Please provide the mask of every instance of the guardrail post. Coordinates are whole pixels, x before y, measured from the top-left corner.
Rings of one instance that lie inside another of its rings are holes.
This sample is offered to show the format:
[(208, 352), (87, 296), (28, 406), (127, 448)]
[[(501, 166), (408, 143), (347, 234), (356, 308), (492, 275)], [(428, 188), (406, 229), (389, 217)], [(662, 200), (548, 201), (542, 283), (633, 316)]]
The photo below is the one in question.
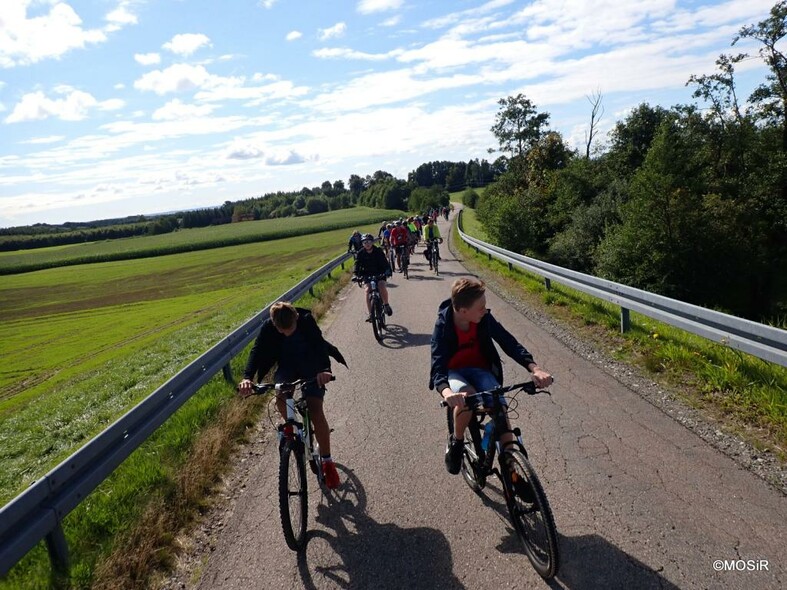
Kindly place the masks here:
[(476, 253), (480, 253), (480, 249), (477, 247), (475, 247)]
[[(68, 576), (69, 568), (69, 557), (67, 541), (61, 523), (58, 521), (54, 529), (46, 535), (45, 539), (47, 548), (52, 566), (52, 574), (53, 582), (64, 579)], [(56, 588), (58, 584), (53, 584)]]
[(508, 267), (509, 271), (513, 271), (513, 266), (511, 262), (508, 262)]
[(344, 262), (343, 260), (341, 263), (341, 269), (343, 270), (345, 269)]
[(492, 255), (490, 254), (488, 254), (488, 260), (491, 261), (492, 259)]
[(551, 290), (551, 279), (547, 277), (544, 278), (544, 284), (547, 291)]
[(620, 319), (621, 331), (623, 333), (627, 332), (630, 328), (630, 309), (623, 307), (621, 307)]

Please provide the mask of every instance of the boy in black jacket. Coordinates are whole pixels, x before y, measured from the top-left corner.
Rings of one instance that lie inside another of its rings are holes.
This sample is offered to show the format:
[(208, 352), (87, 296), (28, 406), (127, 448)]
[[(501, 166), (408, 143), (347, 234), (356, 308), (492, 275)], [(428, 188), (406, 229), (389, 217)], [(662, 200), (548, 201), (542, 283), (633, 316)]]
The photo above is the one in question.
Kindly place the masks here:
[[(451, 298), (443, 302), (440, 306), (431, 341), (431, 371), (429, 389), (436, 389), (454, 411), (454, 433), (449, 442), (445, 458), (448, 471), (452, 474), (458, 474), (461, 467), (464, 433), (472, 415), (465, 407), (464, 396), (499, 387), (503, 383), (502, 362), (493, 342), (498, 343), (505, 353), (532, 373), (532, 380), (538, 388), (547, 387), (552, 381), (551, 375), (538, 367), (532, 356), (491, 314), (486, 306), (484, 282), (469, 278), (460, 278), (453, 282)], [(503, 435), (501, 442), (513, 440), (512, 434)], [(491, 407), (491, 400), (484, 399), (484, 407)]]
[[(362, 239), (362, 249), (357, 252), (354, 270), (354, 274), (357, 278), (364, 279), (370, 276), (377, 276), (384, 275), (389, 278), (392, 274), (392, 270), (385, 255), (380, 248), (374, 245), (374, 237), (370, 234), (365, 234)], [(385, 280), (378, 280), (377, 284), (384, 307), (386, 315), (391, 316), (393, 312), (389, 302), (389, 296)], [(367, 322), (371, 322), (372, 318), (370, 294), (370, 288), (368, 284), (366, 286), (366, 300), (368, 313)]]
[[(337, 348), (325, 340), (310, 310), (295, 307), (289, 303), (280, 301), (273, 304), (270, 310), (270, 318), (264, 321), (249, 357), (244, 373), (244, 378), (238, 386), (239, 393), (245, 397), (252, 393), (253, 379), (263, 379), (274, 364), (278, 363), (275, 375), (276, 382), (290, 382), (300, 379), (316, 379), (316, 383), (305, 387), (304, 391), (315, 434), (322, 456), (326, 488), (335, 489), (339, 484), (339, 476), (331, 456), (330, 431), (323, 409), (323, 400), (325, 393), (325, 385), (332, 378), (330, 357), (347, 366), (346, 362)], [(286, 405), (284, 400), (277, 397), (276, 404), (281, 416), (286, 418)]]

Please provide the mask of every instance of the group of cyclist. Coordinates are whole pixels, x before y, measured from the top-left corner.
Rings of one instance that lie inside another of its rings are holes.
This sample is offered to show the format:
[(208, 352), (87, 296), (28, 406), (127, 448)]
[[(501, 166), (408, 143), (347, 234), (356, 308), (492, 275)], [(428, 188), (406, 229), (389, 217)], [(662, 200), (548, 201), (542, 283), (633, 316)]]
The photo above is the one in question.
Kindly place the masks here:
[[(453, 282), (451, 296), (440, 305), (431, 340), (431, 364), (429, 388), (435, 389), (454, 411), (454, 432), (449, 439), (445, 454), (446, 469), (453, 475), (460, 471), (464, 433), (471, 416), (466, 407), (465, 396), (502, 385), (502, 365), (495, 343), (510, 357), (529, 371), (536, 387), (547, 387), (552, 381), (552, 376), (537, 365), (532, 356), (491, 314), (486, 306), (484, 282), (470, 278), (461, 278)], [(297, 308), (283, 301), (272, 305), (270, 318), (264, 322), (251, 353), (239, 389), (240, 395), (250, 395), (254, 378), (262, 379), (274, 364), (278, 363), (276, 380), (316, 379), (314, 386), (304, 391), (314, 420), (315, 432), (323, 457), (326, 487), (333, 490), (341, 484), (330, 453), (330, 430), (322, 409), (325, 385), (331, 379), (330, 356), (344, 363), (341, 352), (323, 338), (319, 328), (308, 310)], [(361, 279), (372, 276), (376, 277), (386, 315), (392, 315), (385, 278), (392, 276), (393, 269), (382, 248), (375, 245), (373, 235), (354, 232), (349, 245), (355, 254), (354, 274)], [(423, 239), (434, 241), (441, 239), (434, 217), (418, 218), (419, 228), (415, 218), (401, 219), (381, 227), (379, 236), (389, 248), (410, 247), (411, 223)], [(371, 303), (367, 284), (367, 321), (371, 321)], [(509, 432), (501, 439), (504, 444), (513, 438)], [(284, 418), (283, 407), (277, 404)], [(361, 248), (352, 248), (359, 243)]]

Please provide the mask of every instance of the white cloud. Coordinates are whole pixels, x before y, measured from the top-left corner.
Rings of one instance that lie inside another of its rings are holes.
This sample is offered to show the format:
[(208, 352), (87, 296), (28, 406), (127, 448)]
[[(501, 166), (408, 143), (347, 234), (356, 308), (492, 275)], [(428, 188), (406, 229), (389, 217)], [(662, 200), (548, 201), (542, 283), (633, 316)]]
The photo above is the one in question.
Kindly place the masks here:
[(156, 53), (148, 53), (144, 54), (135, 54), (134, 58), (136, 62), (142, 65), (155, 65), (161, 63), (161, 58), (160, 54)]
[(194, 66), (187, 64), (175, 64), (163, 70), (155, 70), (147, 73), (134, 82), (134, 88), (144, 91), (151, 91), (161, 95), (173, 92), (193, 91), (207, 84), (212, 80), (216, 81), (217, 77), (213, 76), (201, 65)]
[(108, 110), (116, 110), (123, 107), (125, 103), (119, 99), (115, 99), (99, 102), (91, 94), (68, 87), (63, 86), (55, 89), (56, 93), (65, 96), (61, 98), (50, 99), (41, 91), (25, 94), (15, 106), (11, 114), (5, 119), (5, 123), (17, 123), (26, 121), (41, 120), (51, 117), (56, 117), (65, 121), (77, 121), (85, 119), (91, 109)]
[(402, 6), (404, 0), (360, 0), (357, 6), (357, 11), (362, 14), (367, 14), (398, 9)]
[(186, 120), (204, 117), (208, 116), (216, 108), (212, 105), (192, 105), (183, 103), (178, 99), (174, 99), (155, 111), (152, 116), (152, 119), (157, 121), (168, 120)]
[(323, 41), (328, 39), (342, 37), (345, 33), (347, 28), (345, 22), (339, 22), (332, 27), (325, 29), (318, 29), (318, 38)]
[(302, 37), (302, 33), (300, 31), (294, 30), (290, 32), (285, 37), (287, 41), (291, 41), (296, 40)]
[(264, 157), (265, 153), (259, 146), (245, 142), (236, 140), (225, 150), (223, 156), (225, 159), (238, 160), (244, 160), (259, 159)]
[(401, 15), (396, 15), (394, 16), (389, 18), (380, 23), (381, 26), (386, 27), (392, 27), (398, 25), (401, 20)]
[(46, 13), (28, 19), (27, 13), (29, 1), (12, 1), (4, 0), (0, 15), (0, 22), (4, 25), (0, 29), (0, 66), (5, 68), (36, 63), (45, 59), (58, 58), (71, 50), (106, 41), (106, 33), (100, 29), (84, 29), (82, 20), (72, 7), (64, 3), (55, 3)]
[(25, 144), (30, 144), (34, 145), (45, 144), (57, 143), (65, 139), (65, 136), (49, 136), (45, 137), (33, 138), (19, 142)]
[(265, 158), (265, 164), (269, 166), (285, 166), (303, 163), (311, 159), (300, 154), (293, 150), (286, 150), (288, 151), (279, 152), (271, 155)]
[(269, 9), (279, 0), (260, 0), (260, 5), (264, 8)]
[(122, 1), (116, 9), (110, 12), (106, 15), (106, 19), (110, 24), (111, 30), (116, 30), (125, 25), (134, 25), (138, 23), (137, 16), (128, 10), (132, 2)]
[(206, 46), (211, 46), (211, 41), (205, 34), (196, 34), (188, 33), (175, 35), (170, 41), (162, 45), (163, 48), (181, 56), (188, 56), (192, 54), (201, 47)]
[(388, 59), (402, 53), (402, 50), (396, 50), (383, 54), (371, 54), (346, 48), (323, 48), (312, 52), (315, 57), (326, 59), (334, 58), (349, 59), (354, 59), (372, 61), (380, 61)]

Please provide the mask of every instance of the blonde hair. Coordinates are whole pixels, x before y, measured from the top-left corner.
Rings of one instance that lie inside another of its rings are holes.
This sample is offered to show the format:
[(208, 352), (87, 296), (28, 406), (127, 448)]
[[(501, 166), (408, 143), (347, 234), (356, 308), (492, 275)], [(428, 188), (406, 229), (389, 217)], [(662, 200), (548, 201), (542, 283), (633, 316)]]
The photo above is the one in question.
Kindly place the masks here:
[(472, 278), (467, 278), (463, 277), (454, 281), (452, 285), (451, 296), (452, 305), (455, 310), (471, 307), (478, 299), (484, 295), (485, 291), (485, 282)]
[(298, 313), (296, 309), (291, 303), (283, 301), (279, 301), (270, 306), (270, 318), (275, 327), (282, 330), (289, 330), (297, 323)]

